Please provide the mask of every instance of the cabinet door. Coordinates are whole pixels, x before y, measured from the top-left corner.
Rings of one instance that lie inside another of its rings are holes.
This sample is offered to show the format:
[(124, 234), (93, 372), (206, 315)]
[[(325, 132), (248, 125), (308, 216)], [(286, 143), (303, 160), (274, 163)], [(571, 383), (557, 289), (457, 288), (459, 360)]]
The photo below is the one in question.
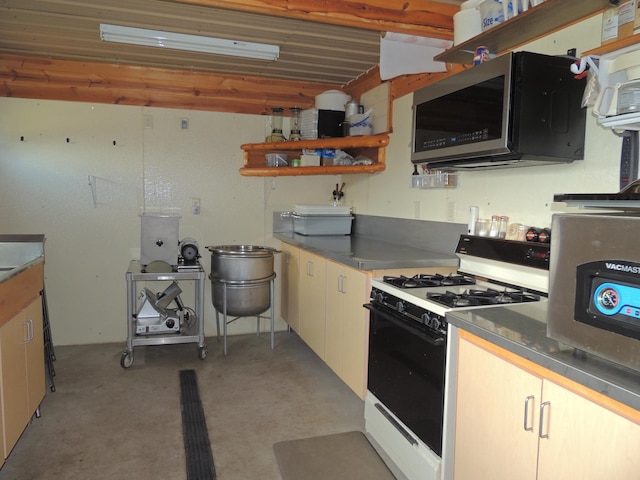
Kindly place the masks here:
[(366, 392), (366, 376), (368, 345), (368, 314), (363, 305), (367, 299), (368, 276), (364, 273), (348, 267), (343, 266), (331, 261), (327, 261), (327, 288), (325, 360), (332, 370), (363, 400)]
[(281, 314), (283, 319), (294, 331), (299, 332), (299, 270), (300, 266), (299, 259), (299, 248), (285, 244), (282, 247), (282, 262), (281, 307)]
[[(462, 338), (459, 345), (458, 373), (456, 401), (454, 478), (460, 480), (535, 480), (538, 438), (534, 416), (537, 412), (543, 381)], [(525, 429), (525, 404), (528, 408), (527, 429)], [(566, 477), (556, 476), (556, 480)]]
[(344, 381), (360, 398), (364, 399), (366, 392), (367, 364), (368, 360), (368, 333), (369, 329), (368, 312), (362, 305), (368, 301), (368, 277), (365, 273), (345, 267), (343, 273), (342, 290), (343, 302), (343, 311), (342, 334), (343, 338), (342, 373), (341, 377)]
[(42, 303), (41, 296), (30, 304), (24, 311), (24, 319), (30, 329), (31, 329), (29, 342), (25, 344), (27, 374), (28, 410), (29, 415), (36, 411), (45, 395), (46, 388), (44, 355), (43, 320)]
[(344, 329), (344, 310), (345, 296), (342, 291), (345, 281), (344, 271), (343, 267), (331, 261), (327, 261), (327, 283), (326, 306), (326, 323), (325, 360), (328, 365), (338, 376), (342, 377), (343, 371), (343, 353), (345, 348)]
[(613, 479), (620, 480), (635, 480), (640, 478), (640, 425), (616, 414), (611, 411), (546, 379), (543, 384), (543, 400), (550, 402), (545, 409), (543, 425), (543, 434), (548, 434), (547, 438), (540, 438), (538, 474), (538, 480), (576, 479), (585, 480)]
[[(2, 375), (2, 365), (3, 365), (1, 352), (2, 350), (1, 343), (0, 344), (0, 467), (2, 466), (6, 457), (5, 449), (4, 436), (4, 427), (3, 418), (4, 414), (3, 401), (4, 392), (3, 394)], [(0, 342), (1, 342), (2, 330), (0, 328)]]
[(27, 374), (25, 350), (24, 344), (28, 337), (28, 329), (23, 310), (0, 328), (0, 344), (2, 371), (3, 397), (2, 402), (4, 422), (5, 457), (7, 456), (19, 438), (31, 415), (28, 409), (27, 398)]
[(325, 359), (325, 322), (326, 280), (326, 259), (301, 249), (300, 254), (300, 303), (299, 314), (300, 336), (314, 351), (320, 358)]

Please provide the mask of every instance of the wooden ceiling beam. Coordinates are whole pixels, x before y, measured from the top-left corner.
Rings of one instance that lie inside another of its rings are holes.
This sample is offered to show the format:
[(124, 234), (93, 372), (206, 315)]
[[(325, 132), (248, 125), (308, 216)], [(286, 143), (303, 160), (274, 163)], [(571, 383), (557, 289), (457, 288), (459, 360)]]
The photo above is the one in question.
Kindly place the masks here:
[(365, 2), (358, 0), (327, 1), (307, 0), (162, 0), (168, 2), (254, 13), (332, 24), (379, 31), (390, 31), (436, 38), (453, 39), (453, 15), (459, 10), (458, 6), (424, 0), (369, 0)]
[(33, 98), (175, 108), (254, 114), (268, 114), (273, 106), (311, 108), (314, 104), (316, 95), (332, 88), (340, 88), (340, 85), (270, 79), (246, 76), (220, 75), (198, 72), (179, 71), (155, 68), (59, 60), (40, 57), (24, 57), (0, 54), (0, 96), (26, 98)]

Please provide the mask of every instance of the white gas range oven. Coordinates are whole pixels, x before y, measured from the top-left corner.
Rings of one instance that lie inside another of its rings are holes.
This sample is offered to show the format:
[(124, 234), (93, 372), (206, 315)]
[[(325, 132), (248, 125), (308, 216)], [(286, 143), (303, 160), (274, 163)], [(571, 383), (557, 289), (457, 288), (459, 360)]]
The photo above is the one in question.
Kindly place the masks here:
[(549, 245), (462, 235), (455, 252), (460, 257), (460, 266), (457, 274), (403, 276), (377, 278), (372, 281), (371, 302), (365, 306), (370, 312), (368, 390), (365, 402), (365, 425), (368, 432), (410, 480), (441, 480), (445, 427), (445, 383), (448, 353), (446, 313), (458, 309), (499, 307), (516, 303), (546, 301), (548, 285)]

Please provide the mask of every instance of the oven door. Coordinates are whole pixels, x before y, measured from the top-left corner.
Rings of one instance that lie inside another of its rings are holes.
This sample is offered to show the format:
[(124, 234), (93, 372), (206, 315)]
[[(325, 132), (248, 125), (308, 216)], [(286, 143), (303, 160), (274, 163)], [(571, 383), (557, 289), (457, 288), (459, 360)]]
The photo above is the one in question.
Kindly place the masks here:
[(440, 457), (442, 449), (446, 344), (446, 336), (432, 331), (414, 320), (403, 318), (402, 314), (376, 304), (368, 304), (364, 306), (370, 310), (368, 389), (391, 412)]

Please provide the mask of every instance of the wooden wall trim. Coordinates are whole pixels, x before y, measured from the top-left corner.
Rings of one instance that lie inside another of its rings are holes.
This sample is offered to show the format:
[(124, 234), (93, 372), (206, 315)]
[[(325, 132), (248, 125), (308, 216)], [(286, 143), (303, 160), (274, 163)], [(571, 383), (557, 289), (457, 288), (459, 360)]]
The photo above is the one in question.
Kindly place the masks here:
[(391, 96), (393, 100), (413, 92), (430, 84), (434, 83), (454, 74), (469, 68), (468, 66), (453, 64), (447, 64), (447, 72), (417, 74), (411, 75), (402, 75), (391, 80), (392, 87), (391, 90)]

